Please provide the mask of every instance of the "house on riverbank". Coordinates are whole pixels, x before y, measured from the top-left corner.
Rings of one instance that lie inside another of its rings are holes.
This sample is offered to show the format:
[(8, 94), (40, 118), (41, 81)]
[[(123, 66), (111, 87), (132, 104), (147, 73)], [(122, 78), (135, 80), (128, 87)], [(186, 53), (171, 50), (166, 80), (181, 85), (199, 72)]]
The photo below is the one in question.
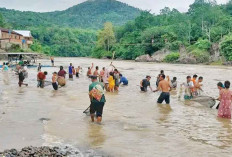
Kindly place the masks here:
[(19, 45), (22, 49), (26, 49), (30, 47), (31, 44), (33, 44), (33, 38), (30, 31), (22, 30), (13, 30), (2, 28), (0, 28), (0, 48), (5, 50), (9, 49), (12, 45)]

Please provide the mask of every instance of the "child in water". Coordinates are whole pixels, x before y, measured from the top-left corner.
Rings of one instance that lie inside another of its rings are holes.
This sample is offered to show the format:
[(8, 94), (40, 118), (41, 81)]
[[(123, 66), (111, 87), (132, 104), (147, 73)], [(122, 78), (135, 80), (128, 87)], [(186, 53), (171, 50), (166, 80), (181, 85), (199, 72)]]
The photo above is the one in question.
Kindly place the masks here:
[(109, 84), (109, 90), (110, 92), (114, 92), (115, 85), (114, 74), (113, 72), (110, 72), (110, 75), (108, 80)]
[(54, 90), (58, 90), (57, 77), (57, 72), (54, 72), (52, 78), (52, 85), (54, 89)]

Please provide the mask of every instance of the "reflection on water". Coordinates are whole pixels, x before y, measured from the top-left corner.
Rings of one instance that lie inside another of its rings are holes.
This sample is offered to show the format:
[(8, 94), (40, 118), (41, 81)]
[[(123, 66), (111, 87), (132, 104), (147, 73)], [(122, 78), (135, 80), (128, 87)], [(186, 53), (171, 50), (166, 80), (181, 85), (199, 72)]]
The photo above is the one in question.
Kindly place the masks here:
[(101, 147), (104, 143), (106, 136), (104, 134), (103, 127), (102, 125), (98, 125), (90, 123), (89, 122), (88, 135), (89, 140), (88, 138), (89, 142), (90, 140), (90, 145), (94, 147)]
[[(52, 144), (57, 142), (68, 143), (80, 147), (89, 147), (114, 156), (123, 156), (128, 157), (143, 156), (147, 157), (174, 156), (187, 156), (191, 157), (200, 156), (207, 156), (214, 157), (223, 156), (230, 157), (232, 153), (232, 125), (230, 120), (217, 119), (217, 111), (193, 102), (179, 99), (179, 88), (175, 91), (171, 91), (171, 105), (157, 105), (156, 102), (159, 94), (148, 91), (147, 93), (141, 93), (139, 89), (139, 82), (147, 75), (152, 75), (151, 86), (155, 88), (156, 77), (160, 70), (164, 69), (166, 74), (172, 77), (177, 76), (179, 84), (185, 81), (187, 75), (191, 75), (196, 73), (200, 76), (204, 76), (204, 90), (210, 95), (214, 97), (218, 97), (218, 90), (216, 85), (219, 79), (220, 81), (232, 79), (231, 67), (216, 67), (200, 65), (180, 65), (141, 63), (122, 61), (115, 61), (114, 64), (129, 80), (129, 86), (120, 87), (120, 91), (116, 93), (106, 93), (106, 103), (104, 108), (103, 121), (102, 125), (92, 124), (89, 117), (82, 113), (90, 104), (88, 96), (88, 85), (92, 82), (85, 76), (87, 67), (93, 62), (100, 67), (108, 67), (111, 61), (79, 58), (56, 58), (56, 66), (63, 65), (67, 68), (71, 61), (75, 67), (79, 65), (83, 67), (83, 71), (79, 79), (67, 80), (67, 86), (61, 88), (57, 91), (53, 90), (52, 86), (48, 86), (42, 89), (36, 87), (36, 68), (29, 70), (28, 87), (18, 88), (18, 79), (13, 72), (9, 71), (10, 84), (5, 84), (3, 80), (3, 73), (0, 73), (0, 136), (1, 141), (0, 146), (0, 150), (13, 147), (18, 148), (30, 145), (38, 146), (44, 144)], [(48, 72), (47, 80), (50, 81), (52, 76), (52, 72), (59, 70), (58, 66), (51, 68), (42, 68)], [(49, 65), (51, 61), (43, 60), (40, 62), (45, 65)], [(40, 118), (51, 119), (45, 123), (41, 123)], [(3, 112), (7, 114), (1, 114)]]

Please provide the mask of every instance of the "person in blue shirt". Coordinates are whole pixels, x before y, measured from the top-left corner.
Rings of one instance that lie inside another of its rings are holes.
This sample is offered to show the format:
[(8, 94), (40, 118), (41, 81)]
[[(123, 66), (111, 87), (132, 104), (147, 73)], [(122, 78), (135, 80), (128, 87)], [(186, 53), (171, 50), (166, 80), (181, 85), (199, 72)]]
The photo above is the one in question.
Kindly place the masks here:
[(71, 64), (70, 62), (69, 71), (69, 78), (72, 79), (73, 77), (72, 62)]
[(120, 78), (120, 80), (119, 84), (123, 83), (123, 85), (128, 85), (128, 81), (126, 77), (125, 77), (121, 74), (119, 74)]

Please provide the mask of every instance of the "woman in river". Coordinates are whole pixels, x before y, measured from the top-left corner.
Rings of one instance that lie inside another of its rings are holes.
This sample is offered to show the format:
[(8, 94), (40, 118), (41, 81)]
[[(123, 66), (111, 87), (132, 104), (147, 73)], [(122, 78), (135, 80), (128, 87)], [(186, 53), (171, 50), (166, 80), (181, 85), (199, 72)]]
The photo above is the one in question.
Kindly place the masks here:
[(229, 90), (230, 86), (230, 82), (229, 81), (225, 81), (225, 85), (224, 83), (225, 89), (221, 89), (220, 93), (220, 97), (219, 99), (220, 101), (220, 105), (218, 111), (218, 117), (223, 118), (231, 119), (231, 109), (232, 95), (232, 91)]
[(114, 73), (112, 72), (110, 72), (110, 75), (108, 79), (109, 85), (109, 90), (110, 92), (114, 92), (115, 84)]

